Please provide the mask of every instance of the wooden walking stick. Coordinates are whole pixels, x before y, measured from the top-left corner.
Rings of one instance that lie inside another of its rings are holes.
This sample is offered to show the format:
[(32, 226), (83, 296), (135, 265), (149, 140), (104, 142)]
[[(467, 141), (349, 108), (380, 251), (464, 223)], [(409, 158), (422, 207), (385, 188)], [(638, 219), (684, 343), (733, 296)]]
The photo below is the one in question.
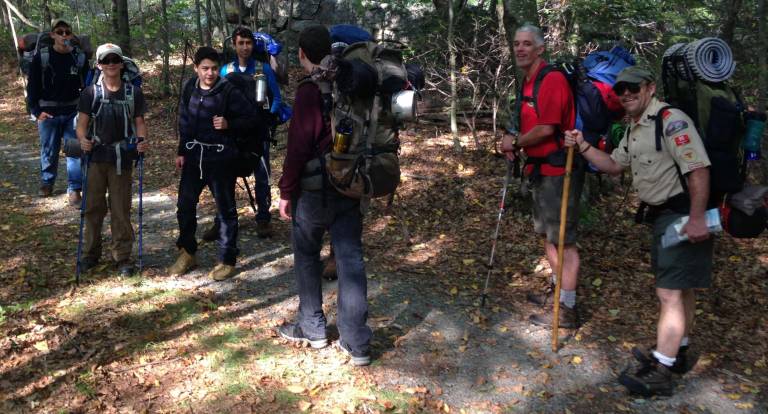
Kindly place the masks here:
[(567, 156), (560, 213), (560, 222), (558, 244), (557, 259), (556, 280), (554, 296), (554, 309), (552, 329), (552, 351), (557, 353), (558, 347), (559, 314), (560, 306), (560, 299), (559, 301), (561, 287), (564, 255), (566, 224), (571, 175), (573, 165), (574, 147), (569, 147), (567, 151)]

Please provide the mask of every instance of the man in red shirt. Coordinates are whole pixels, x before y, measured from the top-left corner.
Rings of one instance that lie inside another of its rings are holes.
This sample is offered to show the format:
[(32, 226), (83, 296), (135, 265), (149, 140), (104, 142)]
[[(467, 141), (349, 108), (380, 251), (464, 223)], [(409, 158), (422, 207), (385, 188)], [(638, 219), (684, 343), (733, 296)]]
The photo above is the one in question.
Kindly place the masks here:
[[(546, 237), (545, 253), (553, 273), (557, 266), (557, 249), (560, 221), (560, 210), (565, 170), (565, 151), (563, 147), (563, 132), (569, 130), (575, 123), (574, 99), (568, 82), (563, 74), (557, 71), (545, 72), (537, 92), (533, 93), (541, 70), (546, 70), (547, 64), (541, 57), (545, 49), (542, 31), (535, 26), (525, 25), (517, 30), (513, 45), (517, 67), (524, 73), (523, 96), (518, 115), (520, 130), (518, 135), (506, 134), (502, 142), (502, 148), (510, 160), (514, 159), (517, 150), (522, 149), (527, 155), (525, 171), (532, 189), (534, 226), (535, 232)], [(579, 256), (576, 244), (576, 235), (579, 213), (579, 201), (584, 179), (584, 168), (573, 168), (568, 205), (562, 283), (559, 300), (564, 305), (560, 313), (559, 327), (574, 328), (578, 326), (578, 318), (575, 309), (577, 280), (579, 268)], [(541, 306), (552, 306), (554, 282), (544, 294), (528, 293), (528, 300)], [(552, 311), (548, 310), (542, 313), (531, 315), (530, 321), (535, 324), (549, 327), (552, 323)]]
[[(371, 364), (370, 343), (372, 332), (368, 324), (367, 281), (363, 259), (362, 240), (362, 217), (359, 200), (343, 196), (329, 184), (323, 185), (325, 171), (321, 161), (319, 170), (311, 167), (312, 163), (325, 154), (331, 144), (331, 128), (329, 115), (318, 85), (308, 77), (302, 80), (297, 88), (288, 134), (286, 155), (279, 184), (280, 194), (279, 212), (282, 219), (292, 221), (291, 234), (294, 257), (294, 270), (299, 298), (299, 310), (296, 323), (286, 323), (278, 328), (279, 335), (287, 340), (309, 344), (313, 348), (322, 348), (328, 345), (326, 333), (326, 318), (323, 310), (320, 255), (323, 235), (328, 229), (338, 265), (337, 323), (340, 339), (335, 344), (340, 351), (347, 356), (352, 365), (361, 366)], [(318, 70), (322, 59), (331, 53), (331, 39), (328, 30), (323, 25), (310, 25), (299, 34), (299, 61), (307, 76)]]

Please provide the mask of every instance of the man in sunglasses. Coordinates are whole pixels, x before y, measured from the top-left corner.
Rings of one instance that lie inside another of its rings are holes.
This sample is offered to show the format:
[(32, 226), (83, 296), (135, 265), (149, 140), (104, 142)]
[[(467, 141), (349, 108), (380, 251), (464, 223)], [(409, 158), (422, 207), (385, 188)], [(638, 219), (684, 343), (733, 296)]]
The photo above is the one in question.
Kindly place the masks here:
[[(88, 67), (84, 52), (79, 47), (72, 45), (73, 35), (70, 24), (61, 19), (55, 19), (51, 26), (50, 36), (54, 45), (41, 47), (31, 61), (27, 90), (28, 102), (31, 113), (37, 120), (40, 140), (41, 168), (41, 183), (38, 194), (44, 198), (52, 195), (54, 183), (57, 175), (59, 153), (63, 139), (75, 139), (74, 123), (79, 96)], [(73, 157), (67, 157), (68, 200), (71, 205), (78, 207), (81, 199), (81, 170), (80, 159)]]
[(100, 259), (102, 247), (101, 232), (104, 217), (109, 209), (110, 215), (112, 246), (112, 255), (120, 275), (127, 276), (132, 275), (134, 267), (130, 259), (134, 237), (130, 216), (132, 196), (132, 163), (139, 154), (146, 151), (146, 125), (144, 119), (146, 104), (140, 88), (122, 80), (121, 73), (124, 66), (122, 51), (119, 46), (108, 43), (98, 47), (96, 53), (97, 65), (103, 76), (96, 84), (87, 87), (82, 93), (79, 101), (76, 133), (82, 150), (90, 154), (90, 160), (86, 169), (87, 181), (84, 221), (85, 227), (83, 257), (81, 261), (81, 270), (85, 271), (97, 265)]
[[(519, 149), (527, 154), (525, 172), (532, 190), (534, 231), (545, 237), (544, 251), (551, 268), (553, 282), (545, 292), (538, 294), (532, 292), (527, 295), (527, 300), (545, 308), (543, 312), (530, 315), (530, 323), (542, 326), (551, 326), (553, 318), (554, 290), (554, 271), (557, 267), (557, 245), (559, 241), (560, 209), (564, 183), (566, 154), (562, 141), (563, 131), (572, 129), (576, 118), (574, 100), (570, 86), (563, 73), (552, 69), (542, 58), (545, 48), (543, 34), (539, 28), (528, 24), (517, 29), (513, 43), (516, 65), (524, 74), (521, 104), (518, 113), (519, 134), (505, 134), (502, 143), (502, 149), (510, 160), (514, 159)], [(562, 282), (559, 300), (562, 304), (559, 316), (559, 326), (563, 328), (576, 328), (579, 324), (576, 309), (576, 292), (579, 268), (579, 252), (576, 244), (579, 213), (579, 202), (584, 180), (584, 168), (574, 167), (568, 201)], [(540, 74), (545, 70), (549, 71), (541, 78)], [(539, 83), (538, 93), (534, 90)]]
[[(656, 293), (661, 305), (655, 349), (647, 350), (635, 348), (632, 352), (642, 365), (635, 371), (624, 371), (618, 380), (631, 391), (648, 396), (656, 394), (671, 395), (673, 391), (672, 373), (682, 374), (691, 369), (694, 361), (686, 359), (695, 312), (695, 297), (693, 289), (711, 287), (713, 242), (706, 225), (705, 214), (709, 192), (709, 160), (702, 141), (691, 119), (678, 109), (669, 108), (655, 97), (656, 86), (653, 75), (647, 70), (637, 67), (630, 67), (623, 70), (618, 76), (614, 89), (630, 119), (629, 129), (613, 153), (609, 155), (590, 145), (576, 129), (565, 133), (565, 145), (576, 147), (581, 154), (601, 171), (616, 175), (628, 167), (632, 170), (633, 185), (642, 201), (650, 207), (644, 218), (652, 227), (651, 265), (655, 275)], [(660, 241), (667, 227), (685, 214), (691, 217), (681, 230), (681, 234), (687, 234), (690, 241), (662, 249)], [(661, 117), (662, 131), (657, 145), (657, 117)]]

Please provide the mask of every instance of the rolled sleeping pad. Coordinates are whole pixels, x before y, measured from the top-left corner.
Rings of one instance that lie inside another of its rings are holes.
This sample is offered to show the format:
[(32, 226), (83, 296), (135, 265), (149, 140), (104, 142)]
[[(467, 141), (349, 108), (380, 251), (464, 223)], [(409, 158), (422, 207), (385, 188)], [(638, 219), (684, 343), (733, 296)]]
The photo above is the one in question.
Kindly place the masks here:
[(665, 51), (664, 58), (678, 56), (683, 59), (695, 78), (712, 83), (723, 82), (731, 78), (735, 70), (735, 63), (731, 49), (726, 42), (721, 39), (710, 37), (706, 37), (690, 43), (679, 43), (672, 46)]

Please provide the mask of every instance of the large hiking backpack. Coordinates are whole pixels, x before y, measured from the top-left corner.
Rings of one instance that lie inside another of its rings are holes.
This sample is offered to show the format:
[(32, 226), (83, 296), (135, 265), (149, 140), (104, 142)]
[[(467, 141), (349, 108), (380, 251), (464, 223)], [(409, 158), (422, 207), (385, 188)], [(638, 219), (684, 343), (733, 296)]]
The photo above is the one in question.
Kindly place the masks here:
[[(29, 74), (29, 68), (35, 55), (40, 55), (43, 77), (49, 65), (50, 57), (50, 50), (53, 46), (54, 42), (49, 32), (41, 32), (27, 34), (20, 38), (18, 47), (21, 58), (20, 62), (22, 71), (27, 77)], [(73, 53), (77, 56), (75, 60), (78, 73), (84, 68), (93, 53), (89, 37), (84, 35), (82, 36), (73, 36), (71, 40), (73, 49)]]
[(354, 43), (346, 47), (339, 58), (328, 56), (319, 64), (323, 70), (317, 71), (306, 82), (313, 82), (317, 84), (323, 97), (323, 113), (332, 130), (333, 143), (328, 151), (306, 165), (302, 187), (306, 189), (322, 189), (326, 180), (341, 193), (348, 197), (362, 199), (361, 208), (365, 208), (369, 199), (393, 194), (400, 182), (398, 130), (402, 122), (415, 118), (415, 91), (408, 91), (408, 76), (402, 59), (402, 50), (373, 42), (368, 41)]
[[(666, 102), (686, 113), (692, 120), (703, 141), (710, 163), (710, 206), (720, 208), (725, 229), (734, 237), (756, 237), (765, 227), (765, 209), (757, 209), (748, 214), (737, 204), (731, 202), (732, 197), (741, 195), (746, 182), (747, 162), (743, 149), (743, 142), (746, 130), (745, 119), (755, 120), (760, 117), (751, 112), (747, 112), (738, 93), (728, 82), (735, 69), (730, 49), (724, 41), (714, 38), (705, 38), (686, 44), (675, 44), (665, 52), (662, 63), (662, 79)], [(660, 112), (656, 117), (656, 140), (661, 140), (664, 133), (663, 117)], [(686, 190), (684, 178), (680, 175), (681, 182)]]
[[(137, 87), (142, 87), (143, 80), (140, 69), (136, 63), (130, 58), (123, 56), (123, 68), (121, 72), (121, 78), (124, 83), (130, 83)], [(96, 62), (94, 62), (93, 68), (90, 69), (85, 80), (85, 85), (87, 86), (95, 84), (101, 80), (102, 76), (102, 72), (98, 67)]]

